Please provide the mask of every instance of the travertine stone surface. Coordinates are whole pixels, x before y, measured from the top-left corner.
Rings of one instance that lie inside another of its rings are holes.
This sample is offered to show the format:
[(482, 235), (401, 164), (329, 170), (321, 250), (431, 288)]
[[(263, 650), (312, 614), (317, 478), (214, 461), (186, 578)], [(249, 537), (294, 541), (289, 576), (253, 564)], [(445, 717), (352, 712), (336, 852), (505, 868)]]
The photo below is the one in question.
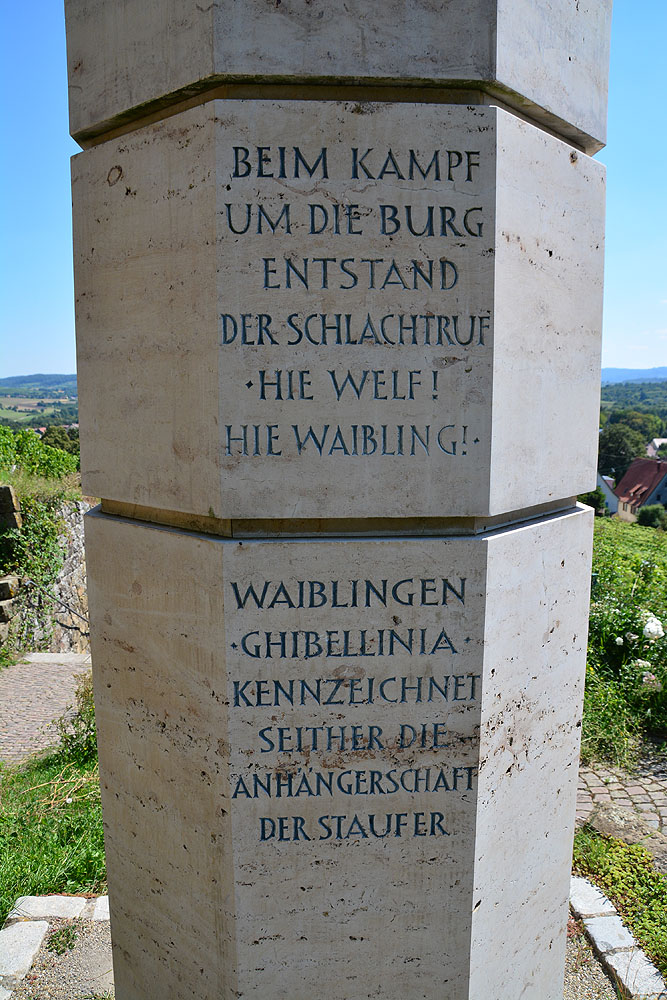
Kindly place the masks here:
[(604, 167), (554, 138), (496, 108), (218, 100), (78, 155), (73, 166), (78, 351), (84, 491), (93, 496), (218, 519), (486, 516), (559, 500), (592, 489), (597, 447)]
[(475, 538), (229, 542), (96, 514), (86, 518), (96, 696), (117, 994), (127, 1000), (163, 995), (173, 1000), (229, 1000), (240, 995), (305, 1000), (325, 986), (329, 1000), (447, 996), (448, 1000), (488, 1000), (489, 996), (560, 1000), (583, 676), (591, 512), (581, 510)]
[(534, 1000), (561, 997), (579, 756), (579, 740), (588, 622), (592, 510), (495, 534), (489, 542), (486, 582), (485, 656), (481, 717), (480, 754), (471, 943), (471, 955), (488, 954), (492, 942), (502, 942), (485, 961), (471, 961), (470, 999), (524, 997)]
[(82, 141), (176, 100), (187, 99), (209, 87), (233, 83), (342, 84), (408, 84), (416, 87), (481, 86), (592, 151), (605, 144), (607, 79), (611, 0), (550, 0), (538, 4), (527, 0), (410, 0), (332, 0), (220, 0), (211, 4), (184, 4), (178, 0), (66, 0), (71, 132)]

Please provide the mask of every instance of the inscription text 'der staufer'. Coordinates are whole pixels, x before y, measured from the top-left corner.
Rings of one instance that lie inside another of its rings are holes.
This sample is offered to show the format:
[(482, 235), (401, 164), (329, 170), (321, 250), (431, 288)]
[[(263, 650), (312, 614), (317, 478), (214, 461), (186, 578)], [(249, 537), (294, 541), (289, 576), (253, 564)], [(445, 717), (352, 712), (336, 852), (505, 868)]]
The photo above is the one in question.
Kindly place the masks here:
[(232, 555), (244, 578), (238, 579), (231, 566), (225, 588), (230, 736), (230, 798), (255, 843), (296, 841), (306, 848), (325, 841), (366, 841), (390, 838), (455, 838), (474, 810), (477, 772), (477, 739), (482, 681), (475, 621), (482, 595), (477, 573), (461, 569), (459, 549), (453, 547), (451, 573), (423, 577), (416, 566), (389, 565), (381, 575), (326, 579), (295, 577), (287, 566), (280, 579), (252, 572), (256, 549), (244, 546)]

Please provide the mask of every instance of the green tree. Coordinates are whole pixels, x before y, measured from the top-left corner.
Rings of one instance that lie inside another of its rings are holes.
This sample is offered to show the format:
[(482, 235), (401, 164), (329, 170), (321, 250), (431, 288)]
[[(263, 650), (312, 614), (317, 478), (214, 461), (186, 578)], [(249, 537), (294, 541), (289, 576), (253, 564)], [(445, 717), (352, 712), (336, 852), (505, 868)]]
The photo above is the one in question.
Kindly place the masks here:
[(623, 424), (639, 432), (642, 436), (646, 444), (655, 437), (660, 437), (663, 425), (663, 421), (655, 413), (643, 412), (631, 409), (619, 409), (614, 411), (610, 414), (608, 422), (610, 425)]
[(646, 457), (644, 437), (640, 432), (626, 425), (617, 423), (606, 425), (599, 435), (599, 446), (598, 469), (601, 474), (614, 476), (618, 483), (635, 457)]
[(43, 444), (60, 449), (69, 453), (72, 451), (72, 441), (66, 428), (60, 426), (48, 425), (41, 439)]
[(619, 410), (629, 410), (651, 413), (662, 421), (662, 433), (652, 436), (667, 436), (667, 379), (654, 382), (630, 383), (620, 383), (602, 386), (601, 408), (609, 413)]
[(605, 495), (599, 485), (595, 490), (578, 496), (579, 501), (593, 508), (596, 512), (603, 512), (606, 507)]
[(667, 511), (662, 504), (652, 504), (641, 507), (638, 511), (637, 516), (637, 523), (643, 526), (665, 529), (667, 528)]

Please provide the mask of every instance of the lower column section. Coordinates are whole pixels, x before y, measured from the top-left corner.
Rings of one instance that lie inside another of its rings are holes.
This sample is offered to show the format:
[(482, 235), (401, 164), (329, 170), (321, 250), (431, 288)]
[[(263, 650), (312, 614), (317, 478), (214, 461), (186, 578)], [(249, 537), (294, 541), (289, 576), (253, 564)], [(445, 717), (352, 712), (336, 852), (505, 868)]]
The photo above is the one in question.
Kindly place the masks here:
[(92, 513), (87, 518), (86, 549), (117, 1000), (229, 1000), (236, 997), (299, 1000), (325, 994), (329, 1000), (489, 999), (560, 1000), (584, 669), (591, 531), (590, 511), (576, 511), (471, 538), (227, 541)]

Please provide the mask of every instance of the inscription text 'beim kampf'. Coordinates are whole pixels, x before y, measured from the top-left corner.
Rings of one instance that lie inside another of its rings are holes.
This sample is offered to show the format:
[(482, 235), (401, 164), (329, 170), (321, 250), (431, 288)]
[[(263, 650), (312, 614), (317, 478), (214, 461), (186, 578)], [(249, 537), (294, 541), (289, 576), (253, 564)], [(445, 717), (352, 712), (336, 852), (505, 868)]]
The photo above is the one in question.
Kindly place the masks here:
[[(460, 377), (488, 359), (493, 330), (490, 281), (487, 295), (473, 276), (486, 256), (492, 255), (493, 216), (483, 178), (488, 154), (459, 142), (428, 148), (355, 144), (242, 142), (228, 140), (222, 174), (230, 180), (218, 215), (221, 246), (228, 246), (238, 269), (239, 284), (232, 298), (221, 290), (218, 341), (226, 359), (234, 356), (244, 418), (222, 416), (222, 462), (235, 460), (308, 463), (319, 460), (440, 462), (449, 465), (469, 460), (484, 439), (477, 413), (469, 411), (470, 399), (461, 392)], [(352, 350), (360, 362), (354, 367), (340, 366), (340, 357)], [(294, 404), (298, 419), (289, 421), (284, 404)], [(304, 415), (317, 412), (317, 423)]]

